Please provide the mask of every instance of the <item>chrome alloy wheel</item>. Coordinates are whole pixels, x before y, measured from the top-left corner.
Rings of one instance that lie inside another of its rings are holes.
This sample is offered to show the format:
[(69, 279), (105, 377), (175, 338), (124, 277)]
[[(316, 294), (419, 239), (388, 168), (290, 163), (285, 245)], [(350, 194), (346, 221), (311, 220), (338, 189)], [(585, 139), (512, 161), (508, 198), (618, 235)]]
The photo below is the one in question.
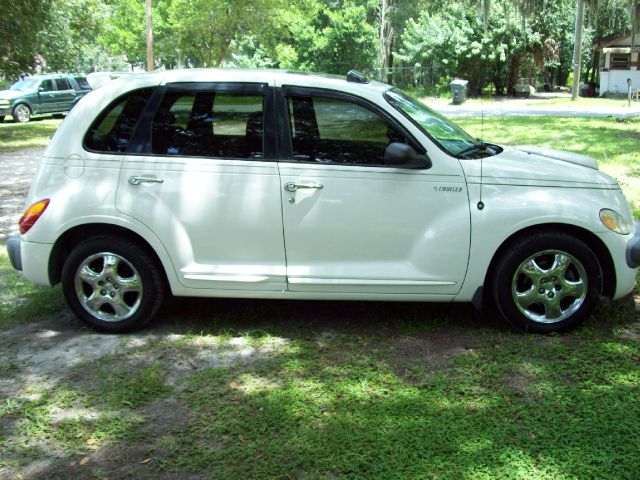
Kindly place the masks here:
[(29, 121), (30, 117), (30, 112), (29, 107), (23, 104), (19, 104), (21, 105), (16, 106), (14, 111), (14, 115), (15, 115), (19, 123), (24, 123)]
[(143, 285), (138, 271), (124, 258), (116, 254), (108, 252), (102, 252), (87, 257), (79, 266), (74, 277), (74, 286), (77, 297), (83, 308), (91, 315), (101, 320), (109, 322), (116, 322), (124, 320), (134, 315), (141, 305), (143, 293)]
[(585, 301), (588, 289), (588, 282), (585, 268), (576, 258), (565, 252), (557, 250), (546, 250), (528, 257), (517, 269), (512, 280), (512, 296), (516, 306), (523, 315), (532, 321), (549, 324), (563, 321), (577, 311)]

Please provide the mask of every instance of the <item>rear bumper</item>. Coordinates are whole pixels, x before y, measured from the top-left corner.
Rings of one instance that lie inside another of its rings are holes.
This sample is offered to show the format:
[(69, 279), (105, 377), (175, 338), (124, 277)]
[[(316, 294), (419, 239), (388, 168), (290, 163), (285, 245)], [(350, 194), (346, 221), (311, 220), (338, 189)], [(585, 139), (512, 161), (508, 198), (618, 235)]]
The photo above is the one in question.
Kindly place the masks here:
[(21, 242), (20, 235), (16, 234), (9, 238), (7, 244), (7, 248), (8, 254), (12, 267), (17, 270), (22, 271), (22, 263), (20, 246)]

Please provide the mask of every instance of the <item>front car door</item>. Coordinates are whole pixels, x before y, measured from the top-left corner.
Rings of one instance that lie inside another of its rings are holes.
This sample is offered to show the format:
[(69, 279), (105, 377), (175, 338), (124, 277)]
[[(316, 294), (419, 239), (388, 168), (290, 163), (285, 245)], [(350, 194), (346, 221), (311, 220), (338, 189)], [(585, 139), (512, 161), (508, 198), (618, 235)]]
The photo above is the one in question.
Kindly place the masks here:
[(284, 124), (290, 131), (290, 152), (285, 148), (281, 154), (280, 168), (288, 283), (291, 291), (305, 292), (363, 294), (396, 294), (403, 298), (431, 295), (449, 298), (459, 292), (467, 267), (470, 237), (469, 203), (465, 180), (458, 160), (443, 156), (435, 157), (431, 168), (418, 170), (385, 166), (384, 151), (388, 144), (394, 142), (408, 143), (421, 153), (425, 153), (423, 146), (387, 112), (359, 97), (318, 89), (286, 86), (282, 88)]
[(41, 80), (41, 81), (37, 89), (37, 102), (33, 113), (47, 113), (56, 111), (56, 103), (57, 103), (55, 87), (53, 79), (49, 78)]
[(234, 291), (243, 290), (286, 291), (286, 279), (278, 169), (264, 131), (265, 117), (270, 117), (273, 103), (266, 100), (272, 91), (264, 83), (174, 83), (158, 89), (143, 115), (143, 122), (136, 130), (133, 145), (123, 163), (118, 187), (116, 205), (119, 211), (144, 223), (162, 241), (172, 260), (179, 280), (190, 294), (214, 290)]

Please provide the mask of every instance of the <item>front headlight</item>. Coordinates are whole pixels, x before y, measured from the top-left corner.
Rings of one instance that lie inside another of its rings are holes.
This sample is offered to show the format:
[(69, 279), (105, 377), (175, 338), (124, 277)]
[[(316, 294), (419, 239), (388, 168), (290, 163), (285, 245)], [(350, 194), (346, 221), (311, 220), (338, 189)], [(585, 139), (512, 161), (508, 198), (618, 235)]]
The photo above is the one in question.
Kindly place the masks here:
[(633, 225), (630, 220), (624, 218), (622, 215), (615, 211), (610, 209), (602, 209), (599, 215), (602, 222), (608, 229), (619, 234), (626, 235), (632, 232)]
[(9, 105), (10, 103), (10, 101), (8, 100), (0, 100), (0, 105)]

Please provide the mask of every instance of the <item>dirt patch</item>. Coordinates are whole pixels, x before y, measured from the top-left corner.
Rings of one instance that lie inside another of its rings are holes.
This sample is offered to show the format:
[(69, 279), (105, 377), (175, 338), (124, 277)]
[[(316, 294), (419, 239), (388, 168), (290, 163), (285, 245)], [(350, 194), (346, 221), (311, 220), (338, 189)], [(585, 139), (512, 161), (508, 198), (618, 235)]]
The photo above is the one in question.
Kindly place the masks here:
[(22, 213), (24, 205), (24, 199), (28, 191), (32, 178), (36, 173), (44, 148), (28, 149), (15, 152), (0, 153), (0, 242), (4, 242), (8, 237), (17, 232), (17, 223)]

